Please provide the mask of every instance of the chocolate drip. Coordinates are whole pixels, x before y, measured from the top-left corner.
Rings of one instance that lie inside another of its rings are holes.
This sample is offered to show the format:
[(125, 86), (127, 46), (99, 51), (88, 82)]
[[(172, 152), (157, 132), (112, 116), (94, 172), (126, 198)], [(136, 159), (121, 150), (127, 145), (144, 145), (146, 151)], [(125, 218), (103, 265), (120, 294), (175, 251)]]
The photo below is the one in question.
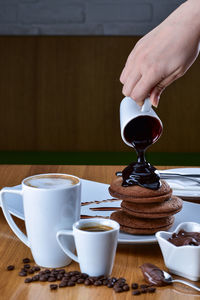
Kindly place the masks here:
[(126, 186), (138, 185), (147, 188), (155, 190), (159, 189), (160, 185), (161, 185), (158, 170), (145, 160), (145, 152), (148, 147), (152, 144), (156, 142), (160, 136), (162, 132), (162, 128), (161, 124), (157, 118), (149, 116), (145, 116), (140, 116), (130, 121), (127, 125), (124, 130), (124, 136), (128, 143), (132, 144), (137, 154), (137, 161), (130, 164), (121, 172), (116, 173), (117, 176), (122, 176), (123, 180), (122, 186), (128, 187)]

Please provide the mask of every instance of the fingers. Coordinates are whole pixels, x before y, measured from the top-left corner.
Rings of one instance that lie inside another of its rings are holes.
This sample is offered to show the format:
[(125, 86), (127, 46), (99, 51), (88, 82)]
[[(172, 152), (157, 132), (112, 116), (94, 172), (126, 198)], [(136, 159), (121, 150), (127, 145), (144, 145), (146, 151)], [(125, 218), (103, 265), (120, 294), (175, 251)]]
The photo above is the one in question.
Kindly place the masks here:
[(124, 85), (123, 92), (126, 96), (129, 96), (137, 102), (140, 103), (138, 102), (142, 103), (151, 93), (151, 92), (155, 86), (156, 86), (159, 81), (159, 80), (156, 76), (155, 78), (149, 74), (148, 74), (140, 77), (140, 78), (132, 89), (131, 91), (131, 86), (130, 82), (129, 85), (126, 90), (126, 84)]
[(122, 93), (126, 96), (130, 96), (132, 91), (135, 87), (137, 83), (141, 80), (141, 76), (142, 77), (140, 73), (136, 72), (131, 74), (130, 74), (126, 80), (126, 81), (123, 87)]
[(150, 99), (152, 103), (153, 106), (157, 107), (159, 102), (160, 96), (164, 89), (178, 78), (182, 76), (182, 72), (179, 67), (172, 73), (167, 76), (164, 75), (163, 72), (159, 71), (152, 70), (142, 75), (138, 72), (133, 72), (126, 78), (122, 92), (125, 96), (128, 96), (135, 100), (137, 103), (142, 104), (146, 98), (150, 95)]

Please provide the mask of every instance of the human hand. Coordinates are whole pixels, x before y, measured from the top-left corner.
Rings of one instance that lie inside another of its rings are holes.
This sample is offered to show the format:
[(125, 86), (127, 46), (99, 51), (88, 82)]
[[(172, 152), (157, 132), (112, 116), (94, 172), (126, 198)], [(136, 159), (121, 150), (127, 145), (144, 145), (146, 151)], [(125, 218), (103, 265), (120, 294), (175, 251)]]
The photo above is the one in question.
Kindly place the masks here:
[(160, 96), (164, 89), (174, 81), (185, 74), (185, 73), (195, 60), (199, 52), (200, 30), (200, 0), (191, 0), (186, 2), (173, 12), (165, 21), (141, 39), (138, 42), (130, 54), (120, 77), (120, 81), (123, 83), (123, 94), (132, 98), (141, 105), (145, 98), (149, 97), (153, 105), (157, 107)]

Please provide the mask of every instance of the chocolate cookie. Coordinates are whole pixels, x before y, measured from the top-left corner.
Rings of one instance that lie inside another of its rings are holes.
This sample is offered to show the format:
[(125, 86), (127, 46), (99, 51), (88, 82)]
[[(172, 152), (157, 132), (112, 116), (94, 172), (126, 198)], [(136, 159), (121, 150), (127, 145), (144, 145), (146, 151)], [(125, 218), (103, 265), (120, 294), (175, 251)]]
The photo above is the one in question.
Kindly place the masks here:
[(174, 221), (174, 217), (173, 216), (157, 219), (153, 219), (137, 218), (129, 214), (122, 210), (118, 210), (118, 211), (113, 212), (110, 217), (112, 219), (116, 221), (120, 224), (120, 229), (125, 232), (133, 234), (153, 234), (160, 230), (167, 230), (172, 226)]
[(167, 200), (170, 199), (171, 195), (172, 195), (172, 191), (170, 187), (165, 180), (161, 180), (161, 187), (157, 190), (153, 190), (136, 185), (127, 187), (124, 187), (120, 184), (122, 184), (122, 179), (123, 178), (119, 177), (115, 179), (114, 179), (111, 184), (109, 188), (109, 192), (113, 197), (127, 201), (129, 201), (135, 203), (153, 203), (162, 202)]
[(122, 177), (116, 177), (111, 183), (110, 188), (112, 191), (122, 195), (139, 198), (154, 197), (156, 197), (170, 193), (172, 191), (170, 187), (166, 181), (162, 180), (161, 181), (161, 186), (158, 190), (154, 190), (142, 187), (137, 185), (125, 187), (122, 186)]
[(151, 218), (151, 219), (167, 217), (177, 213), (181, 210), (182, 206), (182, 200), (176, 196), (172, 196), (169, 200), (159, 203), (138, 204), (125, 201), (122, 201), (121, 206), (123, 210), (131, 215), (132, 215), (139, 218)]

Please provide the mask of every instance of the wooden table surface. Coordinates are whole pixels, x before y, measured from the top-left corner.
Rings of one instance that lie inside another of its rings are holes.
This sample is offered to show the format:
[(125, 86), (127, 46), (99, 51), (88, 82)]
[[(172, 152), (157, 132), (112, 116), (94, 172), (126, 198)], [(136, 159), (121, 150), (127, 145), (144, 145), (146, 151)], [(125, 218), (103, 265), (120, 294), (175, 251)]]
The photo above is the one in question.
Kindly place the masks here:
[[(23, 244), (14, 234), (9, 227), (4, 218), (1, 210), (0, 212), (0, 300), (26, 300), (69, 299), (77, 300), (120, 299), (133, 299), (136, 297), (139, 299), (186, 300), (191, 299), (200, 299), (200, 294), (192, 290), (181, 285), (175, 284), (171, 286), (157, 288), (156, 293), (152, 294), (142, 294), (137, 296), (133, 296), (131, 291), (118, 294), (112, 289), (102, 286), (99, 287), (79, 285), (51, 291), (47, 282), (38, 282), (27, 284), (24, 283), (24, 277), (17, 276), (22, 266), (22, 258), (27, 257), (32, 258), (30, 249)], [(122, 170), (123, 166), (75, 166), (23, 165), (0, 165), (0, 187), (17, 185), (26, 177), (35, 174), (51, 172), (56, 172), (72, 174), (88, 180), (92, 180), (104, 183), (110, 183), (116, 171)], [(142, 284), (144, 280), (140, 270), (139, 266), (146, 262), (150, 262), (166, 270), (159, 246), (156, 244), (148, 245), (118, 245), (112, 276), (119, 277), (125, 277), (129, 284), (136, 282)], [(66, 271), (79, 270), (78, 263), (72, 262), (69, 266), (65, 267)], [(15, 270), (7, 272), (6, 267), (11, 264), (15, 265)], [(16, 218), (14, 219), (23, 230), (24, 222)]]

